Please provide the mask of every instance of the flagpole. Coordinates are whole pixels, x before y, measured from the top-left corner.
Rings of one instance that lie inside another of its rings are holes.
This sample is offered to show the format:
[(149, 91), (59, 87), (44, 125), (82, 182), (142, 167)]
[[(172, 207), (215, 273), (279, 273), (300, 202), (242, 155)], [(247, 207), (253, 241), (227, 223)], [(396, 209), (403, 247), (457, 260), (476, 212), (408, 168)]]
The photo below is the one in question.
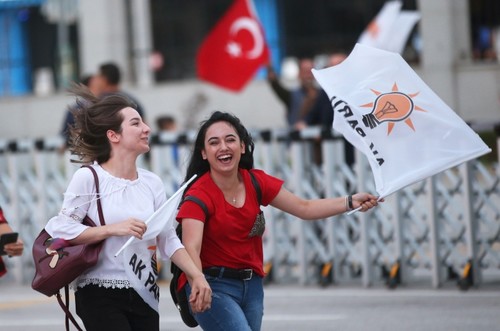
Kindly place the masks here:
[[(170, 202), (171, 201), (184, 191), (187, 186), (195, 179), (197, 175), (195, 174), (172, 195), (167, 201), (148, 218), (145, 222), (146, 225), (158, 214), (162, 212), (162, 211)], [(114, 256), (117, 257), (124, 249), (130, 245), (135, 238), (134, 236), (131, 236), (128, 240), (119, 250)]]

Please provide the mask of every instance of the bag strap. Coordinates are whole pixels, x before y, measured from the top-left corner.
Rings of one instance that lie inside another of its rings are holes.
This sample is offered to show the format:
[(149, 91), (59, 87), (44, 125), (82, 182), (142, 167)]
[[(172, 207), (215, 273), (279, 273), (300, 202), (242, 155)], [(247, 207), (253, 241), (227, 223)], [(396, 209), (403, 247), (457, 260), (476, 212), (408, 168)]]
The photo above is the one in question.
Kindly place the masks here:
[(205, 217), (205, 221), (207, 221), (209, 217), (209, 212), (207, 207), (205, 203), (200, 199), (194, 196), (185, 196), (184, 200), (182, 201), (191, 201), (199, 205), (202, 210), (204, 211)]
[(257, 195), (257, 199), (260, 206), (262, 203), (262, 193), (260, 185), (258, 181), (252, 171), (249, 171), (252, 182), (253, 185)]
[[(64, 288), (64, 292), (65, 298), (64, 303), (60, 292), (55, 293), (59, 304), (65, 313), (65, 326), (67, 331), (69, 331), (70, 327), (69, 322), (71, 321), (78, 331), (83, 331), (74, 317), (70, 310), (70, 304), (69, 287), (67, 284)], [(89, 165), (84, 165), (81, 167), (87, 167), (92, 171), (96, 188), (96, 192), (98, 197), (97, 201), (97, 205), (98, 213), (101, 225), (104, 226), (105, 222), (100, 198), (99, 183), (98, 175), (93, 167)]]
[(67, 284), (64, 289), (65, 289), (65, 302), (63, 302), (60, 292), (56, 293), (56, 296), (59, 304), (65, 313), (66, 314), (65, 318), (65, 322), (66, 330), (69, 331), (69, 321), (71, 321), (78, 331), (83, 331), (83, 329), (81, 328), (69, 309), (69, 287)]
[[(204, 212), (205, 216), (205, 220), (208, 220), (209, 216), (209, 212), (207, 207), (205, 203), (197, 197), (187, 195), (189, 196), (185, 196), (182, 202), (189, 201), (191, 201), (195, 203), (200, 206)], [(256, 192), (257, 198), (259, 205), (263, 204), (262, 203), (262, 193), (260, 185), (258, 181), (252, 171), (249, 171), (252, 183)]]
[(102, 209), (100, 193), (99, 186), (99, 181), (97, 173), (93, 167), (89, 165), (82, 165), (82, 167), (85, 167), (90, 169), (93, 174), (96, 189), (97, 197), (97, 205), (98, 213), (101, 225), (106, 225)]

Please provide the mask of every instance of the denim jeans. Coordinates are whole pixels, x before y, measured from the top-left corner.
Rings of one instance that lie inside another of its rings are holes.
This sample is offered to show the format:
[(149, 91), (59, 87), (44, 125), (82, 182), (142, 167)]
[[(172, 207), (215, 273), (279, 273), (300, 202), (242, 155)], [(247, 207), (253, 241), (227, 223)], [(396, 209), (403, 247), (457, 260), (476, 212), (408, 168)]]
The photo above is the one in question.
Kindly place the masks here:
[[(211, 308), (205, 312), (193, 315), (201, 327), (204, 331), (259, 331), (261, 328), (263, 313), (263, 278), (254, 274), (250, 280), (241, 280), (209, 276), (205, 276), (212, 290), (212, 301)], [(188, 297), (192, 291), (188, 283), (186, 289)]]

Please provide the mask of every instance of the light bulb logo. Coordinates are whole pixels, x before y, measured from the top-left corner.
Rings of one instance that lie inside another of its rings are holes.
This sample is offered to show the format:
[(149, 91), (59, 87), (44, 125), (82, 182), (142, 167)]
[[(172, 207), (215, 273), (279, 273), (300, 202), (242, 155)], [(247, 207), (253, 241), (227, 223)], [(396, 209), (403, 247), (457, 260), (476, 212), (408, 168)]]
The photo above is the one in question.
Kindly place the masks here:
[(396, 82), (393, 86), (392, 91), (387, 93), (382, 93), (373, 89), (370, 90), (377, 96), (376, 101), (362, 105), (360, 107), (368, 107), (372, 108), (372, 112), (363, 116), (362, 120), (365, 126), (372, 129), (384, 122), (388, 122), (388, 136), (392, 131), (396, 122), (402, 121), (414, 131), (416, 130), (410, 117), (414, 109), (415, 110), (426, 112), (426, 111), (413, 103), (413, 98), (417, 96), (419, 92), (411, 94), (406, 94), (399, 91)]

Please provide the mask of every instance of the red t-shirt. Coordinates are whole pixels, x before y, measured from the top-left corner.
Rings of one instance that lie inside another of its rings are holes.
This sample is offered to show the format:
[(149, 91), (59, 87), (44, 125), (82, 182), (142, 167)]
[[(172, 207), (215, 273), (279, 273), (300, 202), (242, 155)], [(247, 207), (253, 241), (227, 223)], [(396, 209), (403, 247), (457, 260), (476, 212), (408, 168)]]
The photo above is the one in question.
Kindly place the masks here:
[[(0, 257), (0, 277), (2, 277), (7, 271), (5, 265), (1, 256)], [(0, 206), (0, 224), (7, 223), (7, 221), (4, 216), (2, 208)]]
[(5, 223), (7, 223), (7, 220), (5, 219), (3, 211), (1, 207), (0, 208), (0, 224)]
[[(223, 193), (213, 181), (209, 173), (202, 175), (189, 189), (186, 195), (194, 196), (206, 204), (210, 217), (205, 221), (205, 214), (202, 208), (194, 202), (188, 200), (182, 204), (176, 219), (181, 222), (183, 218), (191, 218), (205, 222), (201, 253), (202, 268), (217, 267), (224, 267), (238, 269), (252, 268), (257, 275), (264, 276), (263, 263), (263, 245), (261, 236), (248, 237), (260, 210), (256, 191), (254, 187), (248, 170), (240, 169), (239, 172), (243, 179), (246, 192), (246, 198), (244, 204), (240, 209), (226, 202)], [(282, 180), (267, 174), (263, 170), (251, 169), (259, 184), (262, 194), (261, 204), (267, 206), (277, 195), (283, 184)]]

